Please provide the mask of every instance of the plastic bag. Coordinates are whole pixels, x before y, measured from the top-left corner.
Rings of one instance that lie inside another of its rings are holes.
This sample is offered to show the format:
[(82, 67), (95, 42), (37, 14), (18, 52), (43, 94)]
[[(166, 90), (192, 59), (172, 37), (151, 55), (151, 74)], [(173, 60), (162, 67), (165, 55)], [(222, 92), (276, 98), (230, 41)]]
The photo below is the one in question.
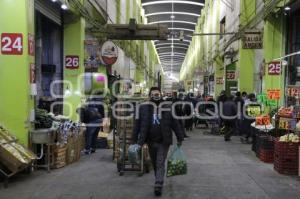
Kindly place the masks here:
[(187, 174), (187, 163), (186, 158), (181, 148), (177, 146), (175, 146), (171, 152), (167, 163), (167, 177), (169, 177), (179, 175), (183, 175)]
[(130, 145), (128, 149), (128, 157), (129, 161), (133, 164), (139, 164), (140, 162), (140, 158), (141, 160), (140, 155), (141, 149), (140, 145), (136, 144), (132, 145)]

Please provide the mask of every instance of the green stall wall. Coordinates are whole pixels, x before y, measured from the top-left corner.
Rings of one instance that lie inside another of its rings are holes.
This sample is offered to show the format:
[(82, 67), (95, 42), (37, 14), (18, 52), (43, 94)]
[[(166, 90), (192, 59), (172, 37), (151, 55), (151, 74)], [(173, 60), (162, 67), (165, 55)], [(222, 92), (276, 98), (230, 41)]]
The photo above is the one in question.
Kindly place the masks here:
[[(72, 85), (71, 87), (68, 83), (64, 83), (64, 92), (65, 96), (64, 101), (64, 107), (63, 109), (64, 115), (69, 116), (74, 121), (78, 121), (78, 115), (76, 114), (76, 110), (81, 104), (81, 95), (78, 94), (82, 91), (83, 84), (82, 81), (77, 81), (84, 72), (84, 62), (83, 64), (84, 56), (84, 50), (85, 28), (85, 22), (83, 18), (82, 18), (72, 23), (64, 25), (64, 57), (68, 55), (74, 55), (79, 56), (79, 68), (74, 70), (67, 69), (64, 66), (64, 80)], [(70, 95), (66, 95), (67, 88), (69, 91)]]
[(34, 34), (34, 0), (0, 0), (0, 6), (1, 10), (0, 15), (0, 34), (5, 33), (21, 33), (23, 36), (23, 55), (4, 55), (0, 53), (0, 88), (1, 92), (0, 97), (0, 124), (4, 125), (8, 129), (18, 138), (20, 142), (26, 146), (28, 145), (28, 131), (30, 130), (31, 124), (29, 121), (29, 114), (34, 104), (33, 98), (30, 97), (29, 68), (30, 63), (34, 63), (34, 57), (28, 55), (28, 33)]

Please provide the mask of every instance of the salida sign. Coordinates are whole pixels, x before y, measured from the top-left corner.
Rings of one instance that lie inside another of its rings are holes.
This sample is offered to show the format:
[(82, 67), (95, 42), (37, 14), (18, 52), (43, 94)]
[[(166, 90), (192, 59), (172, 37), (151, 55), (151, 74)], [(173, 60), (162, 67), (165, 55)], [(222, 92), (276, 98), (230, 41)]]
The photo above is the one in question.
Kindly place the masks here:
[(252, 33), (247, 33), (244, 35), (243, 44), (243, 48), (246, 49), (262, 49), (263, 47), (263, 37), (262, 33), (258, 32), (250, 32)]

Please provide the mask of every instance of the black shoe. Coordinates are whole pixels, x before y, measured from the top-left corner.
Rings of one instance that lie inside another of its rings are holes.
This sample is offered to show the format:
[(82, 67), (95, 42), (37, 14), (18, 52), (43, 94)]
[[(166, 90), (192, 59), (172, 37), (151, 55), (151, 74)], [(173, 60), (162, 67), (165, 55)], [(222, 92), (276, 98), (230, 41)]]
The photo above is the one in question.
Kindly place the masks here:
[(154, 191), (155, 196), (161, 196), (162, 194), (162, 187), (156, 187), (155, 186)]
[(95, 153), (96, 151), (96, 149), (92, 149), (91, 152), (91, 153)]
[(191, 136), (185, 135), (184, 134), (184, 138), (189, 138)]
[(223, 139), (227, 142), (232, 140), (231, 139), (226, 137)]

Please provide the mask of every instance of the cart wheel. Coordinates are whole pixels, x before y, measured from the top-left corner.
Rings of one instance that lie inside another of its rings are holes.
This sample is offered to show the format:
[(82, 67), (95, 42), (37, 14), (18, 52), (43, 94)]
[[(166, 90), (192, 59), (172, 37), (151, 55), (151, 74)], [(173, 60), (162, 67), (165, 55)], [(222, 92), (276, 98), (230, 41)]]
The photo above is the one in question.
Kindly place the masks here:
[(121, 170), (121, 162), (120, 164), (119, 160), (117, 160), (117, 169), (119, 173)]
[(123, 176), (124, 175), (124, 171), (120, 171), (119, 174), (119, 176)]
[(6, 177), (5, 176), (4, 183), (4, 187), (5, 189), (8, 188), (8, 183), (9, 179)]
[(150, 173), (150, 171), (149, 164), (146, 164), (144, 169), (145, 173)]

